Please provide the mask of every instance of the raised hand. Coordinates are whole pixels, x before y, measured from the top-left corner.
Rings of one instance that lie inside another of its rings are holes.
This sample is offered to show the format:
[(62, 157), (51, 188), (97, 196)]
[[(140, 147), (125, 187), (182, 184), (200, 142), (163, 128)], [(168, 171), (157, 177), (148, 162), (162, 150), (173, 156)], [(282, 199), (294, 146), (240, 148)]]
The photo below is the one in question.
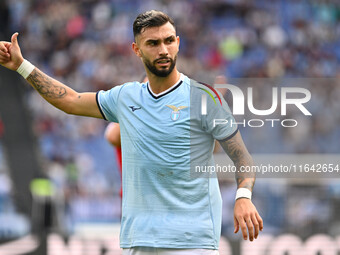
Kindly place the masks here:
[(0, 64), (5, 67), (11, 70), (16, 71), (23, 61), (24, 59), (22, 56), (17, 37), (18, 37), (18, 33), (14, 33), (11, 38), (11, 42), (1, 41), (0, 44)]

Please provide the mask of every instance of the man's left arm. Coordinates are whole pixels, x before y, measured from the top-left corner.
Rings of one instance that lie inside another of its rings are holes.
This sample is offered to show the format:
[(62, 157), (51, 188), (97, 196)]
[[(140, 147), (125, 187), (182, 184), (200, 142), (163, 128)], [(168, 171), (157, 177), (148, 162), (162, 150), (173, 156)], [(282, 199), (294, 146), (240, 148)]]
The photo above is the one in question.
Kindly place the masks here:
[(247, 149), (242, 139), (241, 135), (238, 130), (237, 133), (231, 138), (224, 141), (220, 141), (221, 145), (230, 158), (234, 163), (236, 170), (235, 176), (237, 184), (238, 191), (234, 209), (234, 233), (238, 233), (240, 227), (241, 229), (244, 240), (247, 240), (248, 234), (249, 232), (249, 240), (252, 241), (257, 238), (259, 231), (263, 229), (263, 222), (256, 208), (252, 202), (250, 198), (251, 194), (255, 181), (255, 173), (246, 173), (241, 171), (243, 166), (252, 166), (253, 162), (252, 158)]

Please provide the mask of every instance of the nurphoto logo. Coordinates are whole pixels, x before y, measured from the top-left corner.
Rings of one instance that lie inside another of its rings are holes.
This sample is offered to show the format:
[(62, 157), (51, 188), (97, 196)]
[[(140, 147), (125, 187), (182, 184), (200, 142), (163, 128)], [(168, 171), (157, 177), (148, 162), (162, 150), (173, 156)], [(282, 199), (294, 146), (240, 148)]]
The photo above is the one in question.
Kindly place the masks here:
[[(304, 116), (312, 116), (309, 110), (303, 105), (310, 101), (311, 97), (311, 93), (308, 89), (297, 87), (283, 87), (279, 88), (275, 87), (272, 88), (271, 106), (267, 109), (256, 109), (254, 105), (253, 88), (248, 86), (247, 91), (247, 95), (246, 99), (242, 90), (237, 86), (229, 84), (217, 84), (213, 87), (227, 89), (231, 92), (233, 100), (232, 109), (233, 115), (245, 115), (245, 105), (247, 106), (250, 113), (257, 116), (267, 116), (273, 114), (277, 109), (279, 105), (279, 99), (280, 101), (280, 116), (287, 117), (287, 105), (294, 105)], [(267, 123), (274, 127), (278, 122), (283, 127), (296, 127), (298, 123), (297, 119), (275, 118), (248, 119), (250, 120), (243, 119), (242, 121), (235, 122), (225, 119), (214, 119), (213, 122), (214, 127), (218, 125), (239, 125), (253, 127), (262, 127)], [(207, 115), (207, 95), (202, 93), (201, 115)], [(278, 94), (280, 89), (280, 95)]]

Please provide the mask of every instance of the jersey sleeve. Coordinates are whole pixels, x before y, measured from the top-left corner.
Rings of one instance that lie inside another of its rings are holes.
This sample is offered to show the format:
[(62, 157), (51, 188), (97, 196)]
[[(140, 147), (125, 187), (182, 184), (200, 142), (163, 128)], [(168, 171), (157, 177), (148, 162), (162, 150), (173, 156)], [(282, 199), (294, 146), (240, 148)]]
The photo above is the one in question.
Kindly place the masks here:
[(205, 123), (207, 132), (211, 134), (216, 140), (225, 140), (231, 137), (237, 133), (238, 127), (236, 122), (233, 116), (227, 103), (219, 92), (217, 92), (217, 95), (213, 98), (208, 95), (207, 98), (207, 114), (205, 117)]
[(97, 97), (96, 95), (97, 102), (99, 109), (102, 114), (104, 119), (113, 122), (119, 122), (119, 111), (118, 100), (120, 91), (122, 87), (123, 86), (118, 86), (106, 91), (102, 91), (97, 92)]

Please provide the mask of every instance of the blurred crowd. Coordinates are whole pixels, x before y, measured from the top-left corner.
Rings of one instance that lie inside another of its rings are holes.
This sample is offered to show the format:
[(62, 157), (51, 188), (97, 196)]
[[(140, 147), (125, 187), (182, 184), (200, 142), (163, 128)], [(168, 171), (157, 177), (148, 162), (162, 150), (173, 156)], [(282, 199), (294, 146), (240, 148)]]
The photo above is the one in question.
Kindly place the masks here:
[[(217, 75), (225, 75), (230, 83), (236, 82), (242, 87), (252, 86), (254, 90), (254, 105), (263, 109), (271, 107), (271, 86), (288, 86), (305, 87), (311, 91), (312, 98), (307, 107), (314, 117), (305, 117), (298, 111), (291, 111), (288, 117), (299, 120), (298, 127), (290, 129), (280, 127), (274, 128), (266, 127), (257, 129), (246, 127), (240, 127), (250, 153), (339, 153), (340, 129), (338, 124), (340, 120), (340, 87), (337, 80), (340, 76), (340, 2), (336, 0), (254, 0), (250, 1), (236, 0), (160, 0), (81, 0), (75, 1), (29, 0), (2, 0), (0, 4), (0, 39), (5, 41), (7, 35), (19, 31), (19, 41), (24, 56), (43, 71), (80, 92), (104, 90), (131, 80), (139, 80), (143, 74), (143, 66), (133, 52), (130, 45), (133, 40), (132, 24), (137, 14), (150, 9), (162, 10), (174, 18), (181, 41), (178, 65), (180, 71), (196, 80), (212, 83)], [(113, 149), (105, 140), (103, 136), (106, 125), (105, 121), (65, 115), (44, 102), (37, 93), (27, 90), (27, 103), (32, 110), (35, 132), (38, 136), (45, 163), (46, 172), (61, 192), (65, 195), (68, 220), (71, 231), (73, 222), (91, 220), (119, 220), (119, 200), (120, 178)], [(288, 203), (275, 206), (276, 198), (282, 198), (285, 188), (281, 194), (274, 194), (263, 207), (277, 209), (266, 216), (274, 228), (283, 227), (289, 214)], [(260, 196), (269, 196), (265, 190), (270, 189), (271, 185), (260, 185), (256, 187)], [(222, 193), (226, 201), (232, 201), (230, 190)], [(224, 185), (221, 191), (225, 191), (235, 186)], [(331, 211), (327, 211), (328, 219), (332, 216)], [(230, 209), (224, 211), (227, 216)], [(2, 158), (0, 146), (0, 163)]]

